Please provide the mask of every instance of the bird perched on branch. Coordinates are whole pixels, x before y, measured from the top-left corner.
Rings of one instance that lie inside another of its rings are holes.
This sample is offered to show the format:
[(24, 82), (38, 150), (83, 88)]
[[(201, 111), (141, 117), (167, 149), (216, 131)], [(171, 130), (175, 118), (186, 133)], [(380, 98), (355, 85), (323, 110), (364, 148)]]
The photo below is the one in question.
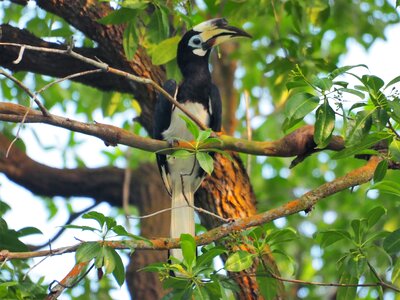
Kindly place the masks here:
[[(238, 28), (229, 25), (225, 19), (220, 18), (209, 20), (194, 26), (192, 30), (187, 31), (178, 44), (177, 57), (178, 66), (183, 76), (183, 80), (179, 85), (173, 80), (168, 80), (162, 87), (188, 111), (194, 115), (201, 123), (217, 132), (221, 131), (221, 101), (218, 89), (212, 82), (209, 66), (209, 58), (211, 50), (214, 46), (238, 37), (251, 37), (248, 33)], [(169, 155), (157, 154), (157, 160), (160, 172), (165, 186), (172, 199), (171, 212), (171, 228), (170, 233), (172, 238), (179, 238), (182, 233), (195, 234), (194, 213), (193, 207), (194, 203), (194, 194), (200, 185), (205, 175), (194, 155), (186, 158), (180, 158)], [(170, 142), (177, 139), (194, 140), (193, 136), (187, 128), (185, 122), (180, 115), (184, 115), (184, 112), (175, 106), (163, 95), (159, 95), (155, 109), (153, 138), (161, 140), (166, 140)], [(176, 249), (171, 251), (171, 255), (181, 260), (183, 258), (181, 250)]]

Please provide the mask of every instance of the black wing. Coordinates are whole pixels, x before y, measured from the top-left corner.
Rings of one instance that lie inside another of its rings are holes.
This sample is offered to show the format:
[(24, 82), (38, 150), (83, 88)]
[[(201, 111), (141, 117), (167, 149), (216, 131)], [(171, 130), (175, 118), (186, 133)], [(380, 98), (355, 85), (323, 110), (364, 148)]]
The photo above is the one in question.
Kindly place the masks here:
[(216, 132), (220, 132), (221, 131), (222, 121), (222, 104), (219, 91), (216, 85), (212, 84), (211, 88), (210, 97), (210, 101), (211, 107), (209, 108), (211, 113), (209, 126), (212, 130)]
[[(163, 136), (162, 133), (170, 126), (172, 109), (172, 104), (166, 97), (161, 94), (159, 94), (155, 108), (154, 116), (153, 121), (153, 139), (163, 140)], [(166, 159), (166, 155), (160, 154), (156, 154), (157, 161), (160, 173), (163, 181), (168, 193), (171, 195), (171, 186), (169, 180), (169, 174), (168, 165)], [(176, 94), (177, 85), (174, 80), (169, 80), (164, 83), (163, 87), (172, 97)]]

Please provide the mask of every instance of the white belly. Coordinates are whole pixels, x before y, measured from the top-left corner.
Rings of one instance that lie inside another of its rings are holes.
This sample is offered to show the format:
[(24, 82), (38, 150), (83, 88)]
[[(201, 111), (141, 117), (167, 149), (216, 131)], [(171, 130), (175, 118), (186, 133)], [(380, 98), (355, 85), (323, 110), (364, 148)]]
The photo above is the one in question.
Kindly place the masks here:
[[(190, 183), (190, 187), (185, 184), (185, 192), (189, 192), (189, 190), (194, 193), (200, 185), (202, 178), (196, 178), (200, 167), (196, 161), (194, 155), (183, 158), (178, 158), (168, 155), (167, 158), (170, 174), (170, 178), (178, 179), (178, 182), (170, 182), (172, 190), (176, 190), (173, 192), (178, 192), (182, 189), (181, 184), (181, 180), (185, 183)], [(194, 137), (187, 128), (184, 120), (179, 116), (184, 114), (181, 110), (175, 107), (171, 116), (171, 122), (169, 128), (162, 133), (165, 140), (171, 141), (175, 139), (183, 139), (189, 141), (193, 141)], [(209, 117), (207, 112), (203, 105), (199, 103), (188, 102), (183, 104), (184, 108), (192, 113), (200, 121), (208, 127), (209, 122)]]
[[(171, 120), (169, 128), (162, 133), (164, 138), (169, 141), (177, 138), (186, 140), (191, 141), (195, 139), (187, 128), (185, 121), (179, 115), (186, 115), (178, 108), (176, 106), (171, 115)], [(203, 105), (199, 103), (188, 102), (182, 104), (186, 110), (193, 114), (199, 121), (208, 126), (209, 122), (209, 117), (207, 112)]]

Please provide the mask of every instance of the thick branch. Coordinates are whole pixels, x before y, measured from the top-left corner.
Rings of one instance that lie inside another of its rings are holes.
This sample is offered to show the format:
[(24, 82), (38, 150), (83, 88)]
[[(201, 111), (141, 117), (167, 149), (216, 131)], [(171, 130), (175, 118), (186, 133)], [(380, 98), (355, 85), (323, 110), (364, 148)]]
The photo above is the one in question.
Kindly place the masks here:
[[(65, 55), (61, 55), (56, 53), (31, 51), (26, 50), (23, 55), (21, 61), (17, 64), (13, 63), (19, 55), (20, 48), (15, 47), (0, 46), (0, 65), (13, 71), (27, 71), (61, 78), (73, 74), (93, 69), (95, 68), (88, 64), (83, 63), (75, 58)], [(0, 42), (11, 42), (15, 43), (60, 50), (68, 48), (65, 44), (47, 42), (35, 36), (28, 31), (19, 29), (6, 24), (0, 26), (1, 35)], [(132, 85), (126, 80), (113, 74), (101, 73), (84, 76), (80, 76), (73, 80), (103, 90), (113, 90), (133, 93)], [(104, 62), (112, 64), (112, 61), (98, 48), (74, 48), (74, 51), (86, 57), (93, 58), (97, 58)]]
[[(164, 152), (171, 152), (171, 146), (166, 142), (143, 137), (111, 125), (101, 124), (100, 123), (92, 124), (85, 123), (54, 115), (44, 116), (40, 111), (30, 110), (25, 120), (25, 123), (44, 123), (67, 129), (96, 137), (102, 140), (107, 144), (115, 145), (120, 144), (125, 145), (147, 151), (153, 152), (165, 150)], [(219, 136), (220, 142), (208, 143), (200, 147), (202, 149), (214, 149), (227, 150), (256, 155), (288, 157), (314, 152), (315, 145), (313, 138), (314, 129), (313, 126), (305, 126), (278, 140), (274, 141), (250, 141), (225, 135)], [(0, 102), (0, 120), (17, 123), (21, 122), (28, 108), (15, 104)], [(326, 148), (330, 150), (341, 150), (345, 146), (341, 137), (335, 136)], [(175, 146), (176, 149), (180, 148), (193, 149), (191, 143), (177, 142)]]
[[(365, 165), (352, 171), (347, 174), (308, 192), (299, 198), (291, 201), (277, 208), (255, 215), (244, 218), (238, 219), (231, 223), (220, 226), (200, 235), (195, 237), (197, 245), (205, 245), (216, 241), (234, 232), (240, 231), (255, 226), (265, 224), (282, 217), (287, 216), (303, 211), (309, 211), (318, 201), (343, 190), (368, 182), (372, 177), (377, 166), (381, 159), (374, 156)], [(167, 238), (159, 238), (155, 239), (151, 239), (150, 243), (141, 240), (133, 241), (109, 241), (105, 242), (107, 246), (117, 249), (149, 249), (153, 250), (158, 249), (171, 249), (179, 247), (179, 239)], [(69, 252), (75, 252), (81, 243), (76, 245), (52, 250), (47, 250), (32, 252), (9, 252), (7, 250), (0, 252), (0, 261), (7, 259), (14, 259), (18, 258), (23, 259), (51, 255), (57, 255)]]

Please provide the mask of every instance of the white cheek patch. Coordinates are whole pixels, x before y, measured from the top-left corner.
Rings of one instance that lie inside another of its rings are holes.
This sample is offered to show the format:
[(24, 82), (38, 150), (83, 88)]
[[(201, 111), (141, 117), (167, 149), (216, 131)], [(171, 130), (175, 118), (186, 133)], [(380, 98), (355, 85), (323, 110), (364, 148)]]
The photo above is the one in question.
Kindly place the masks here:
[(200, 56), (205, 56), (207, 52), (206, 50), (200, 49), (194, 49), (193, 52), (195, 55)]

